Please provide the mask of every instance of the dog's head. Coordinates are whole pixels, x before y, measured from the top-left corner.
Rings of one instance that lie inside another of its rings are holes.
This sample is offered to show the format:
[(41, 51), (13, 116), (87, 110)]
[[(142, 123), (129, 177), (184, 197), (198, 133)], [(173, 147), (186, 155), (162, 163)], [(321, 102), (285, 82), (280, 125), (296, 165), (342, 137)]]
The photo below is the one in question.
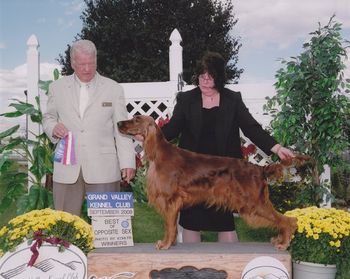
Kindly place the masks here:
[(150, 132), (157, 130), (157, 126), (154, 120), (151, 116), (140, 115), (136, 115), (138, 116), (134, 116), (131, 120), (120, 121), (117, 123), (119, 131), (123, 134), (129, 135), (132, 136), (140, 136), (144, 138), (146, 141), (147, 136), (151, 133)]
[(162, 134), (160, 129), (157, 125), (152, 117), (142, 115), (138, 115), (133, 117), (133, 118), (129, 120), (121, 121), (117, 123), (119, 131), (123, 134), (129, 135), (134, 137), (138, 140), (143, 141), (143, 145), (146, 156), (149, 160), (154, 160), (156, 155), (156, 147), (158, 142), (162, 140)]

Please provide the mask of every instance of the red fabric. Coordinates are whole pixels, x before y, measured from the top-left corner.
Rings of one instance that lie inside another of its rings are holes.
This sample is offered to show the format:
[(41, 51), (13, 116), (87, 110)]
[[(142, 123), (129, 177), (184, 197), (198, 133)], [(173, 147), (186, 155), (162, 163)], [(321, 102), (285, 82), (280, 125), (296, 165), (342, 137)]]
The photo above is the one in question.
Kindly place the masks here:
[(247, 147), (243, 146), (241, 147), (243, 156), (246, 160), (249, 156), (249, 155), (254, 154), (256, 151), (256, 146), (253, 144), (249, 144)]
[(38, 250), (41, 246), (44, 241), (49, 243), (53, 245), (60, 245), (66, 247), (64, 248), (68, 248), (70, 244), (69, 242), (60, 238), (56, 237), (47, 237), (43, 234), (41, 230), (36, 232), (35, 231), (33, 238), (34, 243), (32, 245), (30, 249), (33, 254), (32, 255), (29, 262), (28, 261), (28, 266), (33, 266), (37, 259), (39, 255), (39, 251)]
[(164, 120), (161, 116), (158, 120), (158, 123), (157, 124), (160, 129), (162, 127), (170, 121), (169, 117), (166, 117)]

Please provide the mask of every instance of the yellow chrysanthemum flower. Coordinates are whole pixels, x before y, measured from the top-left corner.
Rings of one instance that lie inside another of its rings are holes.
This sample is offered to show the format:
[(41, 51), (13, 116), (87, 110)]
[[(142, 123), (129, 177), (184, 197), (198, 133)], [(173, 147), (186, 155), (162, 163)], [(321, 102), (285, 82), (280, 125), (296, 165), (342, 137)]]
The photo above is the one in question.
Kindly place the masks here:
[[(288, 248), (291, 253), (294, 260), (309, 261), (317, 263), (326, 263), (330, 264), (335, 262), (337, 256), (340, 255), (344, 258), (350, 258), (350, 239), (350, 213), (344, 210), (332, 208), (325, 208), (309, 207), (305, 208), (292, 210), (285, 213), (286, 216), (297, 218), (297, 229), (291, 241), (290, 247)], [(319, 253), (319, 251), (324, 251), (324, 253)]]
[(61, 211), (57, 211), (47, 208), (48, 209), (34, 210), (25, 214), (16, 217), (9, 221), (9, 224), (0, 229), (0, 257), (6, 252), (14, 248), (19, 244), (32, 236), (35, 232), (40, 230), (49, 236), (55, 236), (63, 239), (75, 245), (86, 253), (93, 249), (93, 242), (94, 238), (93, 233), (92, 226), (87, 223), (82, 219), (77, 216)]

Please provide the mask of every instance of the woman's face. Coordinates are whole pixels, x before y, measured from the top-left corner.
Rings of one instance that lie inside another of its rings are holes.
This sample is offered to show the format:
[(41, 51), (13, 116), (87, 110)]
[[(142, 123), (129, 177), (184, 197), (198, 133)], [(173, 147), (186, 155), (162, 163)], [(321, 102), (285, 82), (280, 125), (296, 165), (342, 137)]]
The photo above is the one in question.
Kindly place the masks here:
[(212, 89), (215, 87), (214, 79), (211, 75), (206, 72), (198, 76), (199, 82), (199, 86), (202, 91), (204, 91)]

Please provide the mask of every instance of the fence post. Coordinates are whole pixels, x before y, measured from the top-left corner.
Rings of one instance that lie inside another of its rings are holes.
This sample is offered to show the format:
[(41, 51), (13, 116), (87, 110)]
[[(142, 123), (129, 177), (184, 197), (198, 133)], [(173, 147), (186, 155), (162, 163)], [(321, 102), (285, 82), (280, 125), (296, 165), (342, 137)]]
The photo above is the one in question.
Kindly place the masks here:
[(322, 174), (320, 176), (320, 181), (322, 186), (323, 184), (326, 188), (326, 192), (323, 196), (323, 200), (320, 205), (320, 207), (329, 208), (331, 207), (331, 200), (329, 196), (331, 193), (331, 173), (330, 166), (328, 165), (324, 165), (324, 170)]
[[(38, 83), (40, 74), (39, 61), (39, 50), (38, 52), (39, 43), (36, 36), (34, 34), (29, 37), (27, 44), (28, 47), (27, 52), (27, 99), (28, 103), (35, 105), (36, 103), (35, 99), (39, 93)], [(29, 140), (36, 140), (36, 135), (40, 135), (40, 125), (37, 123), (33, 123), (29, 117), (27, 127), (26, 127)], [(30, 177), (28, 177), (28, 190), (32, 184)], [(28, 160), (28, 170), (31, 166), (31, 164)], [(32, 152), (32, 146), (29, 147), (30, 152)], [(31, 176), (30, 172), (28, 172), (28, 176)]]
[[(174, 93), (171, 99), (169, 108), (168, 109), (171, 113), (175, 104), (176, 93), (178, 92), (180, 87), (183, 85), (178, 83), (182, 82), (183, 63), (183, 59), (182, 55), (183, 49), (180, 44), (182, 40), (181, 36), (178, 30), (175, 28), (171, 34), (170, 38), (171, 44), (169, 48), (169, 67), (170, 83)], [(183, 243), (182, 234), (182, 228), (178, 223), (177, 228), (178, 232), (177, 237), (177, 243)]]
[(182, 73), (183, 69), (183, 62), (182, 53), (183, 49), (181, 45), (180, 44), (182, 40), (181, 36), (178, 30), (175, 28), (171, 34), (170, 38), (171, 44), (169, 50), (169, 65), (170, 81), (178, 81), (178, 75)]
[(181, 45), (180, 44), (182, 40), (181, 36), (178, 30), (175, 28), (172, 32), (169, 39), (171, 42), (171, 44), (169, 48), (169, 71), (170, 85), (173, 90), (174, 93), (171, 99), (171, 106), (168, 111), (172, 111), (175, 101), (176, 94), (179, 90), (179, 84), (177, 83), (181, 82), (178, 77), (182, 77), (183, 67), (183, 59), (182, 55), (183, 49)]

